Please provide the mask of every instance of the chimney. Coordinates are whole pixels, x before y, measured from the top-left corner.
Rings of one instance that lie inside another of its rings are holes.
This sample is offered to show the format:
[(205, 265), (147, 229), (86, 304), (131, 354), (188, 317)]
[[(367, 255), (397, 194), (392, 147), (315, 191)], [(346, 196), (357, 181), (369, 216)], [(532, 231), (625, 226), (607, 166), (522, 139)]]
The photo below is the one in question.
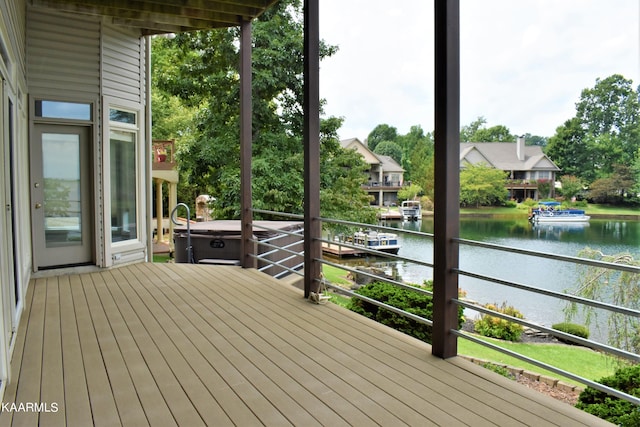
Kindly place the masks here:
[(517, 138), (516, 147), (516, 151), (517, 157), (519, 161), (524, 161), (525, 159), (525, 137), (523, 136), (518, 136)]

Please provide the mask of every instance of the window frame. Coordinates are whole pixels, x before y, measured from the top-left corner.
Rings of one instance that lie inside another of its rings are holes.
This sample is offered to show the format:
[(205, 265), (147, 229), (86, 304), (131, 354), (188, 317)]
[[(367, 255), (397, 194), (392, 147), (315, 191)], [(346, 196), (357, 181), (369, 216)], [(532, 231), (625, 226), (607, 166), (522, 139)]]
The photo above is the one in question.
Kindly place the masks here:
[[(146, 254), (145, 205), (145, 156), (144, 117), (145, 113), (142, 106), (136, 103), (129, 103), (119, 100), (105, 98), (102, 104), (103, 142), (103, 175), (104, 179), (103, 190), (104, 239), (105, 243), (105, 264), (109, 266), (119, 262), (126, 261), (129, 257), (128, 253), (137, 252), (141, 254), (140, 256), (132, 255), (133, 259), (143, 259)], [(135, 200), (135, 217), (136, 231), (135, 235), (128, 239), (119, 241), (113, 241), (112, 232), (112, 197), (111, 186), (112, 182), (111, 171), (111, 131), (120, 131), (134, 134), (135, 140), (135, 189), (136, 193)], [(111, 113), (113, 109), (129, 113), (133, 113), (136, 119), (134, 124), (111, 120)]]

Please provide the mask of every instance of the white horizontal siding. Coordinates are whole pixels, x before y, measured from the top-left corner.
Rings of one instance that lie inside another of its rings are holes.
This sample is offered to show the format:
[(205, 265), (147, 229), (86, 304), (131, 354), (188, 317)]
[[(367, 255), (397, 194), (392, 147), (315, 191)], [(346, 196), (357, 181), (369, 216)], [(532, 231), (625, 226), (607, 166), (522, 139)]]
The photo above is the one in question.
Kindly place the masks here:
[(100, 95), (100, 23), (97, 18), (66, 14), (60, 14), (38, 9), (29, 9), (27, 27), (27, 59), (28, 81), (30, 93), (36, 96), (57, 99), (79, 100), (94, 99)]
[(9, 55), (9, 58), (3, 58), (5, 61), (10, 59), (10, 63), (4, 65), (10, 66), (14, 72), (12, 76), (4, 76), (7, 78), (16, 78), (18, 74), (24, 74), (25, 70), (25, 63), (24, 50), (26, 34), (25, 33), (25, 27), (26, 19), (25, 15), (26, 5), (24, 0), (17, 0), (12, 2), (0, 1), (0, 17), (4, 28), (0, 37), (2, 37), (3, 49), (7, 49), (5, 53)]
[(108, 96), (133, 102), (142, 105), (144, 101), (144, 71), (144, 44), (139, 34), (123, 29), (105, 25), (103, 29), (102, 76), (103, 94)]

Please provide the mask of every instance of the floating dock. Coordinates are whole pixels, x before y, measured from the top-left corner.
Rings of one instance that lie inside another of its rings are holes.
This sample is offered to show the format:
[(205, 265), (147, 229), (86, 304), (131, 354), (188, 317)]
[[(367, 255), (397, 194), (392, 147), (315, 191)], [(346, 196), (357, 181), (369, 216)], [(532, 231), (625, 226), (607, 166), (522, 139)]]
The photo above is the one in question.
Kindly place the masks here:
[(378, 219), (383, 220), (402, 220), (403, 218), (403, 214), (397, 211), (389, 211), (387, 212), (382, 212), (378, 213)]
[(339, 258), (348, 257), (353, 257), (361, 255), (366, 252), (360, 250), (344, 247), (336, 244), (332, 244), (322, 243), (322, 250), (324, 254)]

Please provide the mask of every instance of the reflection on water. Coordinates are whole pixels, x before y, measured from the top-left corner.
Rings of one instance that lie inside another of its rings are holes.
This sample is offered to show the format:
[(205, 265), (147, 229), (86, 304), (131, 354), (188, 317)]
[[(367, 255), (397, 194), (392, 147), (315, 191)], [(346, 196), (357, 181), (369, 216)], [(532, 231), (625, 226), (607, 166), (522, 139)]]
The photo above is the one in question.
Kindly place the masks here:
[[(640, 259), (640, 221), (605, 220), (593, 219), (588, 223), (560, 224), (531, 224), (525, 219), (495, 219), (462, 217), (460, 232), (462, 238), (548, 253), (576, 256), (586, 247), (597, 249), (606, 254), (628, 252)], [(460, 268), (464, 271), (469, 271), (543, 289), (563, 292), (575, 288), (578, 279), (583, 273), (579, 266), (550, 259), (532, 258), (521, 255), (462, 245), (460, 249)], [(563, 311), (564, 303), (550, 297), (540, 296), (523, 291), (477, 280), (460, 275), (460, 287), (467, 292), (467, 298), (482, 303), (499, 303), (506, 302), (521, 311), (528, 320), (548, 326), (564, 320)], [(384, 269), (386, 273), (400, 278), (408, 282), (419, 283), (432, 277), (431, 268), (400, 261), (390, 261), (369, 257), (342, 261), (349, 264), (371, 265)], [(428, 262), (433, 262), (433, 240), (419, 236), (399, 234), (402, 245), (399, 255)], [(426, 218), (419, 222), (405, 223), (398, 222), (386, 225), (433, 233), (433, 219)], [(592, 338), (604, 336), (592, 325)], [(606, 332), (606, 325), (602, 325), (602, 332)]]

